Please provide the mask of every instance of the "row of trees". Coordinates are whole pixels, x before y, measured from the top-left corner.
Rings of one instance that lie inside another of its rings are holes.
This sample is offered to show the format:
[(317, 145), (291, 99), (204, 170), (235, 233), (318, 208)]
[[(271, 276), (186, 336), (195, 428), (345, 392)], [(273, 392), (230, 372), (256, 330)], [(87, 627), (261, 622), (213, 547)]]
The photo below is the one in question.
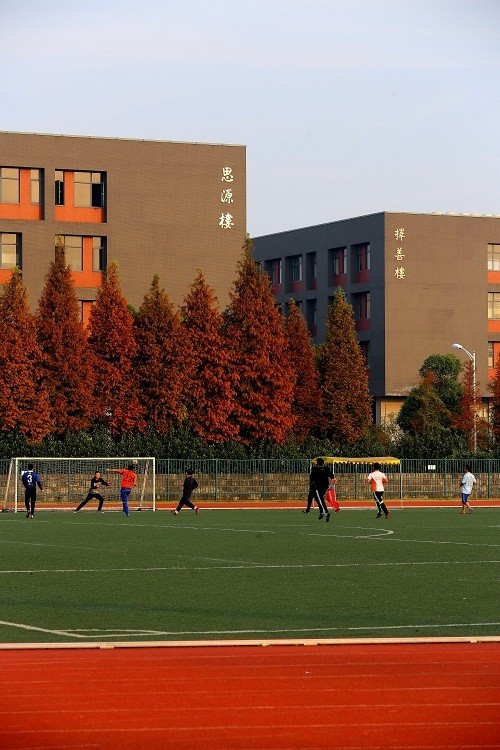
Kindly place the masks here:
[(88, 328), (83, 327), (71, 274), (61, 246), (57, 246), (35, 314), (31, 314), (20, 271), (15, 269), (0, 298), (0, 454), (23, 453), (21, 442), (42, 446), (44, 453), (93, 455), (112, 454), (114, 445), (131, 454), (180, 455), (195, 450), (200, 456), (321, 454), (366, 455), (394, 454), (403, 457), (462, 455), (471, 450), (474, 428), (480, 436), (479, 447), (492, 453), (491, 435), (500, 444), (500, 373), (493, 382), (493, 417), (491, 429), (480, 421), (474, 423), (478, 394), (473, 392), (471, 365), (467, 362), (463, 382), (459, 378), (462, 366), (455, 355), (432, 355), (420, 369), (421, 382), (411, 391), (396, 421), (382, 428), (374, 426), (367, 368), (356, 337), (352, 310), (342, 289), (336, 289), (329, 311), (325, 343), (314, 349), (303, 315), (292, 299), (286, 318), (278, 312), (268, 276), (253, 261), (251, 240), (247, 238), (227, 309), (220, 311), (215, 295), (199, 270), (179, 310), (174, 307), (156, 275), (138, 310), (132, 310), (121, 292), (117, 264), (110, 263), (91, 311)]
[(291, 439), (301, 444), (312, 435), (351, 445), (366, 433), (372, 421), (367, 369), (355, 335), (352, 310), (341, 289), (336, 291), (330, 313), (326, 343), (315, 352), (302, 314), (293, 302), (285, 320), (277, 310), (268, 277), (253, 261), (251, 240), (246, 239), (227, 310), (220, 312), (216, 297), (199, 271), (180, 309), (175, 309), (156, 276), (137, 311), (132, 310), (121, 292), (117, 266), (111, 262), (92, 308), (88, 328), (84, 329), (70, 272), (61, 246), (57, 246), (35, 314), (31, 314), (21, 272), (15, 269), (0, 299), (0, 431), (21, 433), (31, 444), (52, 436), (62, 440), (75, 433), (105, 427), (115, 440), (149, 431), (160, 436), (184, 428), (207, 444), (238, 443), (251, 446), (261, 442), (282, 444)]

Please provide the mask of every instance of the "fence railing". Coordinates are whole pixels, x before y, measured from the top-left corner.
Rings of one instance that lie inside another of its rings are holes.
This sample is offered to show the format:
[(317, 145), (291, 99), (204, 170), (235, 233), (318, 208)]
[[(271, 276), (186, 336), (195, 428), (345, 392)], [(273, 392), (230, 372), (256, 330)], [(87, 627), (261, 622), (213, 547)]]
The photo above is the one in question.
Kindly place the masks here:
[[(188, 462), (178, 459), (156, 459), (156, 474), (155, 493), (157, 502), (174, 502), (179, 499), (187, 465), (191, 466), (199, 483), (197, 495), (200, 502), (277, 501), (306, 501), (311, 460), (305, 458), (292, 460), (270, 459), (241, 460), (221, 459), (194, 459)], [(399, 465), (381, 466), (389, 479), (386, 492), (387, 500), (424, 499), (457, 500), (460, 492), (460, 478), (464, 471), (465, 461), (456, 459), (403, 459)], [(371, 491), (366, 479), (369, 469), (368, 465), (354, 463), (335, 466), (338, 499), (352, 501), (371, 499)], [(484, 499), (500, 498), (500, 459), (482, 459), (469, 462), (477, 479), (473, 496)], [(20, 478), (12, 476), (12, 463), (8, 460), (0, 460), (0, 494), (4, 508), (13, 508), (15, 484), (20, 482)], [(57, 497), (50, 492), (50, 482), (46, 483), (49, 492), (40, 493), (39, 506), (53, 502), (64, 507), (77, 501), (74, 488), (78, 486), (76, 481), (63, 483), (63, 490), (59, 485)], [(88, 471), (75, 479), (81, 482), (82, 490), (88, 485)], [(81, 462), (75, 459), (75, 471), (80, 471)]]

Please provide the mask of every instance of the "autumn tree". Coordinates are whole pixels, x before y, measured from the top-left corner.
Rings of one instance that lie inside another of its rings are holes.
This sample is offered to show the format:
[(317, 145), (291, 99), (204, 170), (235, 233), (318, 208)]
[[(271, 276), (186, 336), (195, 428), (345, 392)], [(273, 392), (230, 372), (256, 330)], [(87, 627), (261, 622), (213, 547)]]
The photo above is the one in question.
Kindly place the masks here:
[(484, 426), (477, 411), (478, 406), (481, 400), (478, 384), (475, 384), (474, 366), (472, 361), (468, 360), (463, 367), (464, 372), (462, 384), (462, 395), (459, 404), (457, 413), (452, 416), (452, 427), (462, 432), (466, 436), (468, 449), (472, 452), (477, 446), (477, 435), (480, 428)]
[(244, 253), (238, 267), (238, 274), (233, 286), (226, 319), (225, 334), (226, 345), (230, 351), (233, 371), (236, 384), (236, 400), (234, 418), (239, 430), (239, 441), (249, 444), (263, 440), (270, 440), (280, 443), (285, 441), (293, 424), (292, 407), (294, 376), (288, 356), (288, 346), (281, 316), (277, 310), (268, 275), (259, 269), (253, 260), (251, 239), (247, 238), (244, 245)]
[(103, 283), (97, 294), (95, 303), (92, 307), (89, 322), (89, 343), (94, 356), (96, 377), (95, 393), (98, 404), (97, 413), (100, 420), (109, 424), (112, 434), (117, 437), (123, 434), (144, 429), (144, 410), (140, 402), (138, 392), (138, 377), (134, 367), (137, 349), (134, 333), (134, 324), (132, 315), (128, 308), (119, 283), (117, 264), (113, 261), (108, 267), (103, 279)]
[(352, 307), (348, 304), (344, 290), (339, 287), (334, 293), (328, 316), (325, 342), (322, 348), (320, 368), (323, 403), (323, 412), (328, 424), (327, 431), (328, 436), (339, 443), (352, 444), (365, 435), (372, 422), (372, 400), (369, 389), (369, 379), (365, 360), (356, 337)]
[(288, 342), (288, 356), (295, 376), (295, 380), (292, 403), (292, 413), (294, 421), (293, 431), (299, 440), (303, 440), (316, 431), (321, 431), (322, 421), (322, 399), (318, 371), (315, 361), (315, 353), (305, 319), (295, 302), (292, 298), (289, 303), (285, 326)]
[(55, 248), (55, 257), (46, 276), (36, 315), (37, 337), (42, 354), (40, 373), (48, 391), (53, 431), (60, 436), (69, 430), (74, 431), (87, 429), (94, 417), (93, 391), (94, 375), (90, 352), (86, 336), (80, 316), (80, 312), (70, 269), (66, 264), (64, 250), (60, 243)]
[(497, 446), (500, 445), (500, 354), (495, 363), (494, 375), (489, 385), (489, 389), (492, 395), (490, 406), (490, 427)]
[(0, 298), (0, 429), (5, 432), (17, 431), (24, 435), (31, 444), (41, 441), (51, 430), (50, 416), (47, 390), (40, 380), (39, 366), (41, 358), (41, 352), (36, 339), (35, 321), (29, 310), (26, 290), (22, 283), (21, 272), (14, 268), (11, 278), (4, 284), (3, 294)]
[(463, 394), (463, 387), (459, 378), (462, 367), (461, 363), (457, 356), (453, 354), (433, 354), (426, 358), (418, 372), (423, 380), (427, 376), (431, 377), (428, 382), (432, 384), (437, 394), (447, 409), (453, 414), (458, 412)]
[(221, 333), (222, 319), (214, 292), (207, 284), (200, 270), (187, 295), (182, 308), (183, 324), (187, 336), (189, 351), (192, 358), (185, 400), (190, 424), (195, 433), (204, 440), (214, 443), (219, 443), (235, 438), (238, 433), (237, 425), (230, 419), (235, 408), (234, 397), (234, 390), (236, 375), (235, 369), (230, 366), (230, 352)]
[(146, 294), (135, 318), (135, 331), (137, 347), (136, 362), (135, 366), (140, 390), (140, 398), (145, 411), (146, 422), (158, 435), (166, 434), (172, 426), (180, 423), (183, 418), (183, 405), (182, 400), (184, 385), (190, 369), (186, 367), (187, 356), (184, 344), (185, 337), (179, 314), (171, 303), (165, 290), (160, 288), (159, 277), (155, 274), (150, 289)]

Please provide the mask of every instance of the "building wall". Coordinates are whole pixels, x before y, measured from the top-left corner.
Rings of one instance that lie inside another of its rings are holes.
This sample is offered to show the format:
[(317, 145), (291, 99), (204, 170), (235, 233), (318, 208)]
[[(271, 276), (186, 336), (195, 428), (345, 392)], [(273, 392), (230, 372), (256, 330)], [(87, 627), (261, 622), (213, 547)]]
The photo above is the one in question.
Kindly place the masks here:
[[(234, 280), (246, 233), (246, 148), (241, 146), (112, 139), (14, 133), (0, 133), (0, 166), (43, 169), (44, 185), (43, 217), (16, 218), (14, 207), (0, 201), (0, 231), (21, 233), (23, 279), (28, 290), (31, 307), (36, 307), (53, 254), (56, 235), (105, 236), (108, 262), (116, 260), (123, 292), (131, 305), (138, 306), (157, 273), (173, 304), (180, 304), (200, 268), (223, 308), (228, 303), (230, 286)], [(106, 202), (104, 209), (71, 210), (55, 205), (54, 179), (56, 170), (100, 172), (105, 174)], [(81, 300), (92, 300), (96, 294), (95, 277), (80, 278), (77, 294)]]
[[(357, 335), (361, 345), (369, 355), (371, 391), (376, 400), (377, 422), (396, 412), (410, 389), (419, 382), (418, 372), (424, 360), (431, 354), (456, 354), (464, 363), (468, 360), (464, 352), (452, 350), (452, 343), (459, 343), (475, 354), (477, 379), (483, 397), (489, 396), (488, 379), (494, 371), (488, 365), (488, 346), (495, 346), (495, 359), (500, 350), (500, 320), (488, 320), (488, 292), (500, 292), (500, 271), (488, 271), (488, 244), (498, 244), (500, 251), (500, 217), (457, 215), (394, 213), (385, 212), (254, 238), (255, 258), (269, 271), (280, 258), (284, 271), (283, 283), (275, 288), (277, 302), (284, 306), (292, 296), (301, 307), (307, 321), (307, 310), (317, 304), (317, 325), (308, 324), (315, 344), (323, 341), (329, 302), (336, 286), (342, 286), (355, 311)], [(300, 254), (304, 272), (310, 253), (316, 253), (316, 279), (311, 282), (303, 272), (302, 282), (291, 284), (285, 272), (291, 258)], [(333, 276), (333, 257), (340, 248), (347, 248), (347, 274)], [(359, 271), (357, 266), (358, 248), (369, 244), (370, 269)], [(360, 299), (369, 294), (369, 316), (365, 319)]]

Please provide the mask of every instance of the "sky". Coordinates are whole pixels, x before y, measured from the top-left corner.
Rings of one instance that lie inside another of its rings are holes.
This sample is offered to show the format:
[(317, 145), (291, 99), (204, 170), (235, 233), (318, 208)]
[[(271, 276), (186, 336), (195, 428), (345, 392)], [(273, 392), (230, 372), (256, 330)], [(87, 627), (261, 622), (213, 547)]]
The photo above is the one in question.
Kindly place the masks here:
[(256, 236), (383, 211), (500, 214), (500, 0), (0, 0), (0, 130), (11, 131), (245, 145), (247, 150), (247, 232)]

